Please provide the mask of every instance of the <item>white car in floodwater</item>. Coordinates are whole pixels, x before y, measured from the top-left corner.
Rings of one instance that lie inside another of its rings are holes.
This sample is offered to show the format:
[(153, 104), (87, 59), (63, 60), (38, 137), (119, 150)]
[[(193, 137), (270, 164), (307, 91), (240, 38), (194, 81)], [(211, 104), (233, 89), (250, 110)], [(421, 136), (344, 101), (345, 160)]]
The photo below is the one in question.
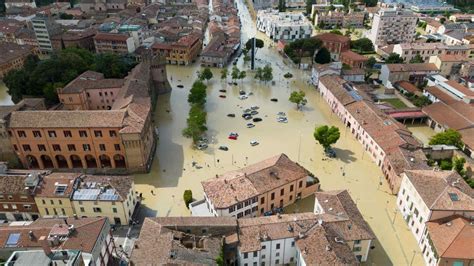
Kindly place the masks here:
[(250, 141), (250, 145), (252, 146), (256, 146), (259, 145), (259, 142), (255, 140), (251, 140), (253, 141)]

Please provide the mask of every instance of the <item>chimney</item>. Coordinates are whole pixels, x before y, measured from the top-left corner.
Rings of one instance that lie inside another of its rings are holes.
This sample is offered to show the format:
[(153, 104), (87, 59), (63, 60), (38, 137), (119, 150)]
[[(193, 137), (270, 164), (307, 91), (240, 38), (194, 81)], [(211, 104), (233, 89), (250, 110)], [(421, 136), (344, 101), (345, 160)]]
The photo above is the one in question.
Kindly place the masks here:
[(35, 238), (33, 231), (30, 230), (28, 233), (29, 239), (32, 240)]

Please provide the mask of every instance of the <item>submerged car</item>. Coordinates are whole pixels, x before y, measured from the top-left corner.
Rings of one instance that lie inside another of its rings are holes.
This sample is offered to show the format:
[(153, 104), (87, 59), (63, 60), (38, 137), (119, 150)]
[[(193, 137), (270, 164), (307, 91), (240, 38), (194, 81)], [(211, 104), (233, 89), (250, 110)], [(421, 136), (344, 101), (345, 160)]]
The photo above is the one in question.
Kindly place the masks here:
[(263, 119), (258, 117), (257, 118), (253, 118), (253, 122), (258, 122), (263, 121)]
[(239, 99), (242, 100), (248, 99), (248, 96), (246, 95), (241, 95), (240, 94)]
[(255, 140), (251, 140), (253, 141), (250, 141), (250, 145), (252, 146), (256, 146), (259, 145), (259, 142)]
[(248, 127), (246, 128), (252, 128), (256, 126), (252, 123), (248, 123), (246, 126)]
[(234, 113), (230, 113), (226, 115), (229, 117), (235, 117), (235, 114)]
[(330, 148), (326, 148), (324, 152), (327, 157), (331, 158), (335, 158), (336, 156), (336, 151), (335, 153), (334, 149)]
[(219, 146), (219, 148), (218, 149), (223, 151), (227, 151), (230, 149), (226, 146)]

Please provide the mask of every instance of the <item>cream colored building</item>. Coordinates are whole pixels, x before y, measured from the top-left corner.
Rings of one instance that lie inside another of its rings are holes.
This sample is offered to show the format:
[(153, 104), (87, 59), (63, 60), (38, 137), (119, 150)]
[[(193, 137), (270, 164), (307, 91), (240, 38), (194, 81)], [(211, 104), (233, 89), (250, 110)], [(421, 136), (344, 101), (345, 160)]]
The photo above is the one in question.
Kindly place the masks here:
[(53, 173), (43, 177), (43, 181), (40, 187), (37, 188), (35, 199), (36, 204), (41, 217), (45, 218), (52, 217), (73, 217), (75, 212), (70, 199), (73, 192), (74, 185), (77, 179), (82, 174), (74, 173)]
[(73, 192), (72, 199), (72, 204), (78, 217), (107, 217), (111, 224), (121, 225), (125, 225), (129, 224), (137, 202), (137, 197), (135, 193), (134, 186), (133, 177), (129, 176), (84, 176), (79, 178), (77, 189)]

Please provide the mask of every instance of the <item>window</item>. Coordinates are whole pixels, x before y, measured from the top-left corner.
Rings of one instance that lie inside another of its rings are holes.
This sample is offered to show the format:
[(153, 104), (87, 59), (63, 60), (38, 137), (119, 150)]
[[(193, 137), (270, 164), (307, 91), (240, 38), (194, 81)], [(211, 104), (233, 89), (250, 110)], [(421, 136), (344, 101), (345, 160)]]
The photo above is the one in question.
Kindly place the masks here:
[(266, 246), (264, 245), (262, 245), (261, 249), (264, 250), (266, 249)]
[(355, 240), (354, 243), (356, 245), (360, 244), (361, 242), (361, 240)]
[(76, 151), (75, 145), (73, 144), (68, 144), (67, 146), (69, 151)]
[(247, 259), (248, 257), (248, 253), (244, 253), (244, 259)]
[(53, 209), (55, 215), (58, 215), (57, 211), (54, 207)]
[(48, 208), (45, 208), (46, 215), (49, 215), (49, 211)]
[(25, 131), (20, 130), (19, 132), (18, 130), (18, 136), (21, 138), (26, 138), (26, 134)]
[(291, 243), (291, 247), (294, 247), (295, 245), (295, 241), (292, 241)]
[(263, 203), (264, 205), (265, 199), (263, 196), (260, 200), (262, 205)]
[(299, 185), (298, 185), (300, 189), (302, 187), (303, 181), (299, 181)]
[(43, 198), (42, 203), (42, 204), (46, 204), (45, 200)]
[(114, 130), (110, 130), (109, 133), (110, 137), (116, 137), (117, 135), (116, 131)]
[(57, 136), (55, 131), (48, 131), (48, 136), (52, 138), (56, 138)]
[(239, 218), (243, 217), (243, 213), (241, 212), (237, 214), (237, 218)]
[(29, 205), (23, 205), (23, 208), (27, 210), (31, 210), (32, 209), (31, 205), (27, 204)]
[(274, 200), (275, 196), (275, 194), (273, 191), (271, 194), (271, 200)]
[(99, 130), (95, 130), (94, 132), (94, 136), (97, 137), (102, 137), (102, 131)]
[(353, 250), (353, 252), (357, 252), (361, 251), (361, 247), (354, 247)]
[(284, 189), (281, 189), (280, 194), (282, 197), (284, 194)]
[(95, 207), (94, 206), (93, 211), (96, 213), (101, 213), (101, 208)]
[(62, 206), (62, 200), (58, 200), (60, 206), (61, 204)]
[(56, 144), (53, 144), (52, 146), (54, 151), (61, 151), (61, 149), (60, 145)]
[(99, 148), (101, 151), (105, 151), (106, 149), (105, 144), (99, 144)]
[(84, 203), (82, 201), (78, 201), (79, 205), (82, 205)]
[(253, 257), (257, 257), (258, 256), (258, 252), (256, 251), (253, 252)]
[(80, 130), (79, 133), (80, 137), (87, 137), (87, 132), (82, 130)]
[(69, 138), (73, 137), (72, 136), (72, 135), (71, 131), (67, 130), (65, 131), (63, 131), (64, 137)]
[(54, 203), (54, 201), (52, 200), (50, 200), (50, 204), (53, 205)]
[(294, 186), (292, 184), (290, 187), (290, 192), (292, 192), (294, 188)]
[(38, 150), (41, 151), (46, 151), (46, 146), (42, 144), (39, 144), (38, 146)]
[(280, 249), (280, 244), (278, 244), (280, 243), (276, 244), (276, 249)]
[(276, 261), (275, 259), (275, 264), (279, 264), (279, 259), (277, 259)]
[(278, 252), (276, 252), (276, 257), (279, 257), (280, 255), (280, 253)]
[(84, 207), (80, 207), (80, 211), (82, 212), (86, 212), (85, 211)]
[(33, 136), (36, 138), (41, 138), (41, 132), (39, 131), (35, 131), (37, 130), (33, 131)]
[(30, 151), (31, 151), (31, 149), (30, 145), (24, 144), (26, 145), (22, 145), (23, 149), (25, 152)]
[(9, 209), (9, 205), (7, 204), (3, 204), (3, 208), (5, 209)]
[(83, 150), (86, 151), (90, 151), (91, 149), (90, 145), (88, 144), (83, 144)]
[(113, 212), (113, 213), (117, 213), (117, 208), (112, 208)]
[(61, 208), (62, 215), (66, 215), (64, 208)]
[(120, 151), (121, 150), (120, 145), (121, 144), (114, 144), (115, 151)]

